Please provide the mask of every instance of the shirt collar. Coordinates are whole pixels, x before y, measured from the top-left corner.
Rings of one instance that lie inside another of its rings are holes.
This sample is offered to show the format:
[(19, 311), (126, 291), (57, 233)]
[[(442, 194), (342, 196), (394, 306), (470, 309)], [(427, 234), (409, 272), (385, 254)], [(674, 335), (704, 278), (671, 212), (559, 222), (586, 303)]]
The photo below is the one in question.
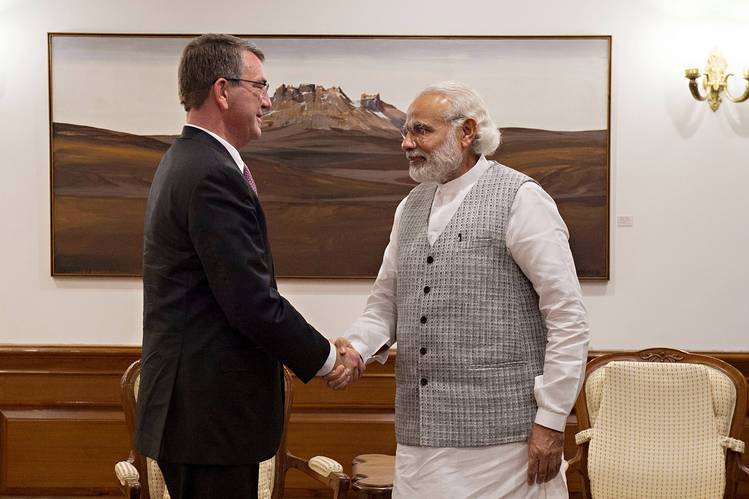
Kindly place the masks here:
[(236, 164), (240, 172), (243, 173), (244, 167), (244, 162), (240, 154), (236, 148), (223, 138), (211, 131), (196, 125), (189, 123), (185, 125), (201, 130), (210, 135), (220, 142), (226, 149)]
[(447, 196), (457, 193), (465, 188), (474, 184), (486, 171), (489, 168), (490, 164), (483, 154), (481, 155), (475, 165), (462, 175), (444, 184), (438, 184), (437, 191), (440, 195)]

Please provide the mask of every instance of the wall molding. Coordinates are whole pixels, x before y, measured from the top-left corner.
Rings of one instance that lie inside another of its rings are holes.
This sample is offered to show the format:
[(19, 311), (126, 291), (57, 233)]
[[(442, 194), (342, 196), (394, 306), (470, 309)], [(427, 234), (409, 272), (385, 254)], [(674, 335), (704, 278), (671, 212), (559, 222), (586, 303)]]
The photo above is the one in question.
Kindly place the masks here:
[[(113, 471), (114, 463), (127, 457), (130, 446), (119, 397), (119, 381), (126, 368), (140, 356), (140, 347), (126, 346), (42, 345), (0, 345), (0, 497), (98, 495), (118, 495), (118, 490)], [(364, 376), (355, 386), (340, 392), (331, 392), (319, 378), (305, 385), (294, 379), (294, 401), (288, 437), (289, 450), (300, 456), (327, 455), (340, 461), (349, 473), (351, 458), (362, 453), (394, 453), (394, 370), (396, 353), (392, 352), (386, 364), (371, 364)], [(319, 497), (318, 485), (301, 474), (291, 471), (286, 482), (287, 497)], [(721, 359), (734, 365), (749, 379), (749, 352), (698, 352)], [(568, 459), (574, 451), (575, 414), (568, 419), (565, 449)], [(569, 485), (572, 493), (578, 490), (576, 481), (573, 477)], [(744, 439), (749, 441), (749, 421), (745, 424)], [(609, 352), (591, 351), (590, 359)], [(746, 487), (740, 497), (749, 497)]]

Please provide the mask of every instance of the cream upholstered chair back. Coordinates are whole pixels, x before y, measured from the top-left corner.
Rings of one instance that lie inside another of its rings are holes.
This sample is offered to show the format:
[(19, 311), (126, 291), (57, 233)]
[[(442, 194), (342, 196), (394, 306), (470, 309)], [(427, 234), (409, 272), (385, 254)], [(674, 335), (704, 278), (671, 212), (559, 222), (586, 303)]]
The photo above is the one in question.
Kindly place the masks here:
[(730, 366), (705, 362), (686, 362), (693, 354), (660, 348), (660, 355), (653, 358), (651, 350), (639, 358), (622, 360), (598, 359), (589, 364), (584, 390), (578, 402), (578, 420), (581, 430), (575, 439), (585, 452), (581, 457), (586, 493), (592, 498), (640, 499), (654, 497), (711, 498), (731, 497), (736, 484), (726, 482), (727, 452), (738, 455), (745, 446), (736, 437), (746, 412), (746, 383), (741, 373)]

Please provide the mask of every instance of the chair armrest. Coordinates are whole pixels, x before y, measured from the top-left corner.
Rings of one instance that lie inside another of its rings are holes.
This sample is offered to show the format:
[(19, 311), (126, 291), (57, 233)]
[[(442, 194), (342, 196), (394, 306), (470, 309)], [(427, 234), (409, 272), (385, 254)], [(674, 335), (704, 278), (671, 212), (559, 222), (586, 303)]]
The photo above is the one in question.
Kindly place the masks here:
[(576, 455), (569, 460), (563, 462), (563, 466), (566, 462), (565, 474), (567, 472), (579, 471), (582, 459), (582, 447), (578, 446), (577, 450)]
[(334, 460), (325, 456), (314, 456), (308, 460), (308, 465), (310, 469), (325, 477), (329, 476), (333, 472), (342, 472), (343, 469), (341, 464)]
[(139, 499), (141, 487), (139, 481), (139, 473), (133, 464), (127, 461), (120, 461), (115, 466), (115, 474), (120, 483), (120, 488), (125, 496), (131, 499)]
[(566, 476), (570, 476), (571, 473), (575, 473), (580, 476), (584, 481), (589, 479), (587, 471), (587, 453), (589, 442), (584, 440), (583, 442), (577, 444), (577, 453), (569, 461), (565, 461), (567, 467), (565, 471)]
[(748, 468), (742, 464), (744, 463), (739, 462), (738, 465), (739, 469), (738, 480), (741, 481), (749, 483), (749, 468)]
[[(311, 468), (308, 461), (287, 452), (287, 469), (296, 469), (323, 484), (334, 491), (334, 499), (346, 498), (350, 485), (350, 477), (341, 471), (332, 471), (326, 476)], [(317, 463), (313, 461), (313, 466), (320, 469), (325, 468), (329, 466), (314, 466), (319, 462), (325, 462), (317, 459)], [(336, 461), (330, 460), (337, 465), (332, 467), (341, 467)], [(322, 457), (326, 460), (330, 459)], [(313, 457), (311, 461), (316, 459)]]

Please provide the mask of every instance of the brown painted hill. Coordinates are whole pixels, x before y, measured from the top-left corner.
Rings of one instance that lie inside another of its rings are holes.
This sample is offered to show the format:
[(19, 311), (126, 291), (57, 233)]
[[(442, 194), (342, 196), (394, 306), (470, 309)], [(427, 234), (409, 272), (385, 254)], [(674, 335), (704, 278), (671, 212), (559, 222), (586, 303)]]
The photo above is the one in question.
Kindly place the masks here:
[[(361, 130), (305, 129), (303, 124), (266, 129), (262, 138), (240, 152), (254, 173), (267, 217), (279, 276), (316, 276), (363, 277), (376, 275), (390, 230), (394, 208), (415, 184), (409, 178), (399, 138), (370, 135)], [(56, 273), (139, 275), (141, 264), (143, 212), (148, 189), (159, 160), (173, 136), (146, 137), (76, 125), (55, 123), (53, 127), (53, 194), (54, 260)], [(580, 276), (602, 276), (607, 270), (608, 207), (607, 131), (561, 132), (514, 128), (503, 129), (503, 144), (495, 159), (534, 177), (554, 197), (571, 232), (571, 244)]]
[(85, 126), (62, 123), (53, 123), (53, 162), (54, 194), (64, 196), (146, 197), (156, 168), (161, 157), (169, 146), (158, 140), (148, 137)]

